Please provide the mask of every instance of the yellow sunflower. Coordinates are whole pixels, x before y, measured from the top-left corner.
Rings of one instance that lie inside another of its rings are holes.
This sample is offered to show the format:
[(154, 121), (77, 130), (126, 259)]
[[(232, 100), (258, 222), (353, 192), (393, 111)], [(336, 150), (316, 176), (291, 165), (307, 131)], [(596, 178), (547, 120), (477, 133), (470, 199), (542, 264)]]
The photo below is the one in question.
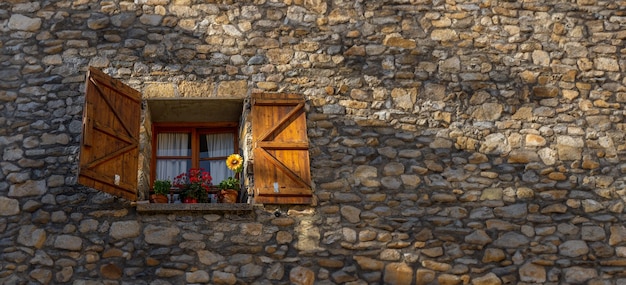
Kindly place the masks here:
[(243, 158), (238, 154), (231, 154), (226, 160), (226, 164), (229, 169), (234, 171), (237, 172), (241, 171), (243, 166)]

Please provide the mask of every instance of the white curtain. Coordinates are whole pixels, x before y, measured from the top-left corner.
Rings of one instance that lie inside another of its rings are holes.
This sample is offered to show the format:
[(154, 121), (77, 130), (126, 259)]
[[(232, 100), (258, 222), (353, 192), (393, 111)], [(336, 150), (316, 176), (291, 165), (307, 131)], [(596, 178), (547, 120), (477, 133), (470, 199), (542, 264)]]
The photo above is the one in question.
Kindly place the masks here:
[[(208, 153), (208, 157), (226, 157), (233, 153), (234, 149), (233, 141), (234, 139), (232, 133), (226, 133), (224, 134), (210, 134), (206, 135)], [(234, 171), (227, 169), (225, 159), (213, 160), (209, 161), (209, 167), (212, 178), (212, 184), (216, 185), (226, 178), (234, 175)]]
[[(157, 156), (189, 156), (189, 134), (185, 133), (159, 133), (157, 137)], [(157, 159), (156, 175), (156, 179), (166, 179), (172, 181), (179, 174), (187, 171), (190, 164), (189, 159)]]

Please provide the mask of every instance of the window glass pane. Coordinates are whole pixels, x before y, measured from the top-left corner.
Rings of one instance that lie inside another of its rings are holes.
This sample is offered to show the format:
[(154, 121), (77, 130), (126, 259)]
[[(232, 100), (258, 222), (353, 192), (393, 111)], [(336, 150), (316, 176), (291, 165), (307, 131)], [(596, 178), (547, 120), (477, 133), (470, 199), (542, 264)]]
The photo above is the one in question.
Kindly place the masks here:
[(190, 138), (191, 134), (187, 133), (159, 133), (157, 136), (157, 156), (191, 156), (191, 142)]
[(206, 134), (200, 136), (200, 158), (226, 157), (234, 152), (234, 147), (233, 143), (234, 139), (234, 133), (219, 133), (217, 134)]
[(200, 167), (203, 168), (209, 172), (212, 178), (212, 184), (217, 185), (223, 180), (228, 177), (235, 174), (227, 168), (225, 160), (205, 160), (200, 162)]
[(157, 159), (156, 172), (156, 179), (168, 180), (173, 181), (176, 176), (184, 172), (188, 171), (191, 165), (191, 159)]
[(200, 159), (213, 158), (220, 158), (216, 160), (200, 160), (200, 166), (210, 172), (213, 179), (212, 181), (213, 185), (216, 185), (224, 179), (234, 174), (226, 166), (225, 158), (235, 152), (234, 143), (234, 133), (220, 133), (216, 134), (207, 134), (200, 136)]

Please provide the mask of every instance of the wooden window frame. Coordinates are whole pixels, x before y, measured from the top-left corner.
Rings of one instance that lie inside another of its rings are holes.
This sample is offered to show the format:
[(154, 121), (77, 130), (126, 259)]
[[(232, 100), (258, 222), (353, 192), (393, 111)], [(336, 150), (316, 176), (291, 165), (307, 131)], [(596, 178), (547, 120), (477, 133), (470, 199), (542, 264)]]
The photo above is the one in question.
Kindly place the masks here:
[[(199, 156), (200, 148), (198, 141), (200, 135), (222, 133), (233, 133), (233, 153), (238, 153), (239, 143), (238, 129), (239, 127), (237, 122), (228, 122), (210, 123), (198, 122), (190, 123), (186, 122), (182, 123), (170, 122), (157, 122), (152, 124), (152, 139), (151, 150), (150, 177), (154, 178), (150, 183), (150, 187), (151, 189), (156, 178), (156, 166), (158, 157), (157, 154), (158, 144), (157, 139), (159, 133), (191, 133), (191, 156), (189, 157), (185, 156), (184, 158), (190, 158), (191, 162), (190, 168), (199, 168), (199, 164), (201, 160)], [(205, 160), (210, 160), (225, 159), (228, 157), (220, 157)], [(215, 180), (212, 184), (216, 185)]]

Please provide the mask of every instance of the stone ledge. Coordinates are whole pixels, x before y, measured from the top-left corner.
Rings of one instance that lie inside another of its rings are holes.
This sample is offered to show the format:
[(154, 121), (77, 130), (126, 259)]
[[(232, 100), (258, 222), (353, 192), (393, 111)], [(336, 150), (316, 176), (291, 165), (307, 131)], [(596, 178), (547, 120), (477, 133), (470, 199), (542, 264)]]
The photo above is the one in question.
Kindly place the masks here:
[(137, 203), (136, 208), (138, 213), (157, 213), (200, 212), (222, 212), (245, 211), (253, 211), (253, 205), (244, 203), (229, 204), (209, 203), (185, 204), (170, 204), (148, 203)]

